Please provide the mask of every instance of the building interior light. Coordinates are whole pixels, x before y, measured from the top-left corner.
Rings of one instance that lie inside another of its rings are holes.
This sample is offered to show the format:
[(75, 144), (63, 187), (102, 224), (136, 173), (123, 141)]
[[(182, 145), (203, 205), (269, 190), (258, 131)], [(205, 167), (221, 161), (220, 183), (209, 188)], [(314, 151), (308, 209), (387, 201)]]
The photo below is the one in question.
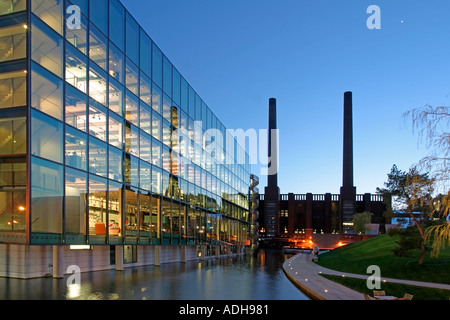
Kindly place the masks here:
[(89, 245), (70, 245), (70, 250), (90, 250), (91, 248), (91, 246)]

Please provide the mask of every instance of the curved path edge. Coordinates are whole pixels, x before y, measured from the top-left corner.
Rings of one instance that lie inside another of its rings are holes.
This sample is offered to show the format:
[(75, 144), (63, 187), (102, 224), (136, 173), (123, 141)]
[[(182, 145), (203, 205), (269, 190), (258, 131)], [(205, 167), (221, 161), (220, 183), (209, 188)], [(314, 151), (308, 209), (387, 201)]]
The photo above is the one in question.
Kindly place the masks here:
[[(363, 279), (368, 279), (368, 275), (355, 274), (339, 271), (329, 269), (316, 264), (312, 260), (313, 255), (307, 254), (298, 254), (283, 262), (283, 269), (289, 280), (311, 298), (315, 300), (364, 300), (363, 294), (326, 278), (320, 274), (335, 275)], [(450, 290), (450, 285), (408, 280), (395, 279), (389, 278), (381, 278), (382, 282), (400, 283), (417, 286)]]

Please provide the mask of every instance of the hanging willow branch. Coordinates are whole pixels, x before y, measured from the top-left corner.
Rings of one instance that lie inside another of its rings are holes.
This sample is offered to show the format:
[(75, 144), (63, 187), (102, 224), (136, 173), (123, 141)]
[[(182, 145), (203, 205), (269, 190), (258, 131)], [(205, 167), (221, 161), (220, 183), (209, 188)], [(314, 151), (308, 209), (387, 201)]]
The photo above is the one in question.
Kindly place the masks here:
[(413, 109), (403, 114), (403, 118), (412, 120), (413, 131), (418, 133), (420, 144), (425, 140), (426, 146), (432, 153), (420, 160), (417, 166), (422, 171), (428, 172), (434, 180), (436, 184), (436, 190), (439, 190), (444, 195), (439, 198), (439, 208), (434, 208), (435, 212), (439, 213), (440, 217), (446, 221), (439, 225), (429, 227), (426, 231), (425, 236), (427, 240), (431, 242), (432, 256), (438, 256), (441, 249), (450, 243), (450, 224), (449, 220), (450, 202), (450, 134), (448, 131), (450, 127), (450, 108), (444, 106), (434, 107), (427, 105), (426, 107)]

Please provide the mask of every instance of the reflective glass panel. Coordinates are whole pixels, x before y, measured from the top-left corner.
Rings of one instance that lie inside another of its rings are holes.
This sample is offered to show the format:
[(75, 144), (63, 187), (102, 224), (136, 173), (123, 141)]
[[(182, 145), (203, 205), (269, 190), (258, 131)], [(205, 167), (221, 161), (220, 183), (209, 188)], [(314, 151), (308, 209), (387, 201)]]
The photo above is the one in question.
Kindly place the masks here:
[(70, 85), (66, 85), (65, 102), (65, 117), (66, 123), (82, 131), (86, 131), (87, 127), (87, 97), (82, 93)]
[(65, 58), (66, 67), (65, 78), (67, 82), (78, 89), (84, 93), (86, 93), (87, 87), (87, 58), (72, 46), (66, 44), (66, 60)]
[[(80, 7), (81, 12), (84, 13), (80, 15), (81, 19), (76, 21), (79, 25), (79, 27), (73, 28), (74, 27), (69, 28), (66, 23), (66, 40), (79, 50), (84, 54), (87, 55), (87, 51), (88, 37), (87, 33), (88, 27), (88, 21), (83, 14), (88, 14), (87, 11), (83, 11), (83, 8)], [(68, 11), (66, 14), (66, 19), (71, 17), (72, 12)]]
[(51, 73), (35, 64), (32, 64), (32, 107), (37, 109), (61, 120), (63, 119), (63, 112), (62, 108), (63, 104), (63, 81)]
[(86, 234), (86, 228), (87, 206), (88, 199), (87, 190), (87, 173), (68, 168), (66, 169), (65, 190), (65, 216), (66, 234)]
[(106, 105), (107, 103), (107, 77), (106, 73), (96, 66), (91, 64), (89, 75), (89, 93), (90, 97), (101, 104)]
[(18, 71), (16, 72), (0, 73), (0, 97), (2, 97), (0, 100), (0, 109), (5, 108), (18, 107), (22, 106), (26, 106), (27, 102), (27, 79), (26, 75), (28, 75), (23, 71)]
[(34, 18), (32, 20), (32, 51), (31, 56), (33, 60), (58, 76), (62, 78), (63, 76), (63, 39), (38, 19)]
[(109, 23), (110, 38), (118, 47), (124, 53), (125, 45), (125, 10), (121, 3), (117, 0), (110, 0)]
[(95, 138), (90, 137), (89, 142), (89, 172), (105, 177), (107, 177), (107, 144)]
[(32, 121), (31, 125), (32, 129), (32, 143), (31, 150), (32, 154), (37, 156), (61, 163), (63, 162), (63, 141), (64, 137), (63, 132), (63, 124), (46, 115), (39, 112), (33, 111), (32, 114)]
[(0, 62), (8, 61), (17, 59), (21, 59), (26, 57), (26, 30), (21, 23), (20, 25), (16, 25), (4, 27), (0, 28)]
[(108, 63), (107, 57), (108, 53), (107, 48), (107, 39), (96, 27), (91, 24), (90, 26), (89, 47), (89, 58), (93, 61), (99, 66), (105, 70), (107, 70)]
[(31, 197), (32, 204), (31, 217), (31, 231), (41, 233), (62, 233), (62, 227), (63, 200), (64, 190), (64, 175), (63, 166), (47, 161), (38, 158), (32, 157), (31, 172), (31, 184), (32, 188)]
[(101, 178), (94, 175), (89, 175), (89, 194), (88, 198), (89, 204), (89, 234), (93, 235), (106, 236), (107, 209), (107, 183), (106, 179)]
[(53, 29), (60, 34), (63, 34), (63, 30), (64, 16), (63, 12), (64, 10), (64, 1), (60, 0), (31, 0), (32, 8), (32, 12)]
[(119, 115), (122, 116), (123, 112), (123, 108), (124, 92), (124, 87), (112, 78), (110, 76), (109, 87), (109, 109), (113, 111)]
[(138, 24), (131, 15), (127, 11), (126, 16), (126, 54), (135, 64), (139, 65), (139, 34), (140, 30)]
[(103, 32), (107, 37), (108, 33), (108, 6), (109, 0), (93, 0), (95, 1), (90, 1), (90, 20), (96, 25), (99, 30)]
[(123, 121), (120, 117), (113, 113), (110, 113), (109, 118), (109, 144), (110, 144), (122, 150), (123, 146)]
[(66, 165), (73, 167), (78, 169), (87, 170), (87, 138), (86, 134), (70, 127), (66, 125), (65, 148), (65, 157)]
[(125, 61), (124, 54), (111, 42), (110, 41), (109, 56), (109, 73), (110, 75), (121, 83), (124, 83), (124, 71)]
[(91, 100), (89, 108), (89, 134), (103, 141), (107, 141), (107, 112), (106, 108)]
[(27, 153), (26, 148), (26, 143), (27, 139), (26, 134), (26, 120), (25, 111), (16, 113), (8, 112), (9, 113), (0, 112), (0, 155), (21, 154)]
[(151, 77), (152, 75), (151, 71), (152, 51), (152, 42), (149, 36), (145, 33), (143, 29), (140, 29), (140, 68), (147, 76)]
[(123, 153), (122, 151), (118, 149), (113, 147), (109, 147), (109, 178), (117, 181), (122, 182), (123, 162)]

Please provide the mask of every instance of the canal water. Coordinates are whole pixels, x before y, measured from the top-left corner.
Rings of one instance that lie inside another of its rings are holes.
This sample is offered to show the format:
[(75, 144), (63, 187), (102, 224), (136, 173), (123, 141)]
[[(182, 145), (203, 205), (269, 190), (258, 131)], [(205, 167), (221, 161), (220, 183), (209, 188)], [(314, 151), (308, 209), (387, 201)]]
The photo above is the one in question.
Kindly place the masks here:
[(308, 300), (310, 299), (288, 280), (282, 269), (283, 262), (291, 256), (276, 250), (261, 250), (255, 255), (249, 255), (237, 257), (180, 263), (170, 263), (159, 266), (151, 266), (127, 268), (123, 271), (116, 271), (112, 270), (82, 273), (80, 284), (67, 284), (68, 276), (63, 279), (44, 278), (23, 280), (15, 279), (0, 278), (0, 300), (174, 300)]

